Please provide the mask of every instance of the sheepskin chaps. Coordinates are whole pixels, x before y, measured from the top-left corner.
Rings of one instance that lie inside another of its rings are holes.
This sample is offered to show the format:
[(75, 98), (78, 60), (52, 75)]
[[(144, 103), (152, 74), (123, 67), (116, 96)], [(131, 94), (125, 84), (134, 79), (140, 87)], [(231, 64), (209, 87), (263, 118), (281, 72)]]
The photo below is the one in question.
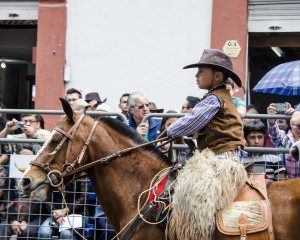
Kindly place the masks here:
[(218, 159), (213, 152), (207, 149), (200, 152), (196, 151), (195, 155), (187, 161), (186, 165), (179, 173), (175, 185), (175, 192), (173, 196), (173, 209), (172, 218), (169, 224), (168, 235), (171, 240), (196, 240), (194, 239), (209, 240), (214, 239), (215, 233), (215, 215), (218, 210), (226, 208), (234, 201), (245, 184), (247, 174), (242, 165), (230, 159)]

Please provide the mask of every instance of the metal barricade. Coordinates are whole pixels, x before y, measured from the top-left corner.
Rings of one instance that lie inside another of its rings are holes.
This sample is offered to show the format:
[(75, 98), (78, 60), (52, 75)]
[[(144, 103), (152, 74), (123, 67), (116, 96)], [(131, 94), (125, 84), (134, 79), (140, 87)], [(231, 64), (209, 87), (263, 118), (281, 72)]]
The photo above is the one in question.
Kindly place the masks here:
[[(286, 148), (278, 148), (256, 147), (245, 147), (244, 151), (251, 153), (255, 153), (262, 154), (260, 153), (268, 154), (268, 158), (264, 158), (264, 162), (260, 162), (260, 157), (258, 154), (257, 157), (258, 161), (253, 164), (252, 168), (254, 172), (261, 171), (266, 172), (269, 177), (273, 178), (273, 180), (282, 180), (287, 179), (284, 177), (285, 169), (285, 154), (289, 153), (290, 149)], [(249, 114), (244, 117), (250, 119), (290, 119), (291, 117), (286, 115), (282, 115), (256, 114)], [(180, 113), (151, 113), (143, 118), (142, 123), (146, 123), (151, 117), (159, 118), (181, 117), (186, 114)], [(187, 150), (188, 146), (185, 144), (173, 144), (172, 148), (178, 153)], [(293, 164), (296, 171), (299, 171), (299, 164)], [(246, 157), (241, 159), (247, 159)]]
[[(65, 113), (61, 110), (41, 110), (23, 109), (0, 109), (0, 113), (22, 114), (36, 114), (55, 115), (64, 115)], [(88, 111), (85, 113), (90, 116), (114, 116), (122, 118), (123, 122), (127, 124), (127, 119), (124, 115), (120, 113), (110, 112), (89, 111)]]
[[(83, 226), (78, 228), (79, 232), (89, 239), (95, 239), (106, 240), (111, 239), (114, 234), (101, 208), (97, 203), (96, 196), (88, 179), (75, 181), (67, 190), (67, 194), (69, 194), (68, 203), (71, 210), (70, 214), (76, 214), (80, 213), (82, 217)], [(49, 199), (45, 202), (31, 202), (29, 207), (30, 215), (29, 224), (27, 228), (33, 232), (27, 231), (24, 236), (28, 239), (60, 239), (62, 234), (59, 230), (57, 225), (52, 217), (52, 211), (56, 209), (55, 204), (57, 204), (57, 196), (58, 192), (54, 191)], [(0, 196), (3, 191), (2, 199), (0, 203), (6, 205), (13, 202), (22, 202), (22, 198), (18, 200), (15, 196), (17, 179), (7, 176), (1, 178), (5, 179), (5, 184), (0, 191)], [(13, 235), (11, 228), (12, 218), (22, 213), (18, 210), (15, 215), (7, 209), (2, 210), (2, 219), (0, 226), (0, 238), (9, 237)], [(0, 138), (0, 145), (5, 144), (42, 144), (45, 140), (37, 139), (12, 139)], [(0, 112), (6, 112), (22, 114), (63, 114), (63, 111), (45, 110), (23, 110), (23, 111), (7, 109), (2, 109)], [(289, 149), (279, 148), (272, 149), (270, 148), (245, 148), (247, 152), (271, 153), (276, 154), (283, 153), (287, 153)], [(150, 114), (142, 120), (145, 122), (151, 117), (177, 117), (185, 115), (183, 114)], [(110, 113), (88, 112), (89, 115), (108, 116), (119, 116), (127, 122), (126, 117), (118, 113)], [(174, 150), (184, 150), (188, 147), (183, 144), (173, 144)], [(270, 163), (267, 168), (281, 169), (281, 161), (272, 165)], [(263, 115), (248, 115), (247, 118), (259, 118), (261, 119)], [(284, 115), (272, 116), (272, 118), (288, 118)], [(73, 231), (68, 231), (63, 234), (77, 235)], [(8, 170), (9, 166), (3, 166)], [(271, 117), (267, 115), (263, 117)], [(29, 236), (32, 232), (33, 236)], [(62, 204), (60, 208), (64, 207)]]
[[(24, 237), (21, 239), (73, 239), (74, 236), (77, 239), (83, 239), (68, 227), (61, 229), (53, 217), (53, 211), (65, 208), (58, 191), (52, 191), (51, 196), (45, 202), (31, 201), (29, 198), (25, 203), (23, 198), (18, 195), (16, 188), (18, 179), (7, 176), (5, 179), (5, 184), (0, 190), (4, 195), (0, 201), (0, 206), (4, 206), (4, 210), (0, 214), (1, 219), (0, 228), (0, 239), (17, 239), (15, 237)], [(72, 224), (77, 221), (72, 221), (72, 219), (76, 219), (83, 224), (75, 228), (75, 229), (86, 238), (90, 240), (102, 239), (107, 240), (111, 239), (115, 234), (107, 220), (101, 208), (97, 203), (95, 194), (88, 179), (83, 179), (67, 185), (65, 189), (67, 203), (70, 210), (69, 214)], [(19, 233), (13, 232), (12, 227), (18, 225), (17, 221), (23, 224), (27, 224), (26, 230)], [(14, 207), (21, 204), (28, 204), (28, 208)], [(67, 223), (67, 218), (65, 217), (63, 222)], [(14, 204), (10, 206), (11, 202)], [(6, 205), (10, 207), (5, 208)], [(23, 221), (23, 214), (25, 216)]]
[[(247, 147), (246, 146), (245, 151), (253, 153), (253, 152), (258, 153), (266, 153), (270, 154), (272, 153), (276, 154), (281, 153), (288, 153), (290, 149), (276, 148), (269, 148), (261, 147), (263, 148), (255, 147)], [(276, 114), (277, 115), (263, 114), (249, 114), (244, 117), (244, 118), (253, 119), (290, 119), (291, 117), (286, 115), (282, 115)], [(158, 118), (171, 117), (181, 117), (186, 115), (182, 113), (151, 113), (143, 118), (142, 123), (146, 123), (150, 118), (154, 117)], [(187, 145), (183, 144), (174, 144), (173, 147), (177, 150), (182, 150), (187, 149)]]
[[(4, 185), (0, 187), (0, 221), (0, 239), (17, 239), (17, 237), (22, 237), (25, 239), (73, 239), (74, 235), (78, 239), (82, 239), (75, 232), (67, 228), (61, 231), (52, 214), (54, 210), (64, 208), (64, 204), (58, 204), (58, 199), (60, 195), (57, 191), (53, 191), (50, 197), (44, 202), (40, 202), (24, 200), (19, 194), (17, 188), (18, 178), (14, 178), (9, 175), (9, 165), (0, 165), (0, 179), (4, 180)], [(87, 178), (68, 184), (66, 191), (68, 206), (71, 210), (69, 214), (80, 214), (82, 223), (81, 227), (75, 229), (86, 238), (90, 240), (95, 239), (108, 240), (112, 238), (115, 234), (107, 220), (100, 205), (97, 204), (97, 199), (90, 182)], [(1, 109), (0, 113), (31, 114), (64, 114), (64, 111), (48, 110), (35, 110), (13, 109)], [(3, 144), (42, 144), (46, 141), (41, 139), (14, 139), (0, 138), (1, 149)], [(89, 112), (87, 114), (93, 116), (119, 116), (127, 123), (126, 117), (119, 113)], [(19, 220), (23, 225), (26, 221), (28, 224), (24, 231), (14, 232), (13, 228), (18, 229), (14, 220)], [(6, 170), (7, 174), (6, 176), (1, 175), (1, 170)], [(11, 157), (11, 153), (7, 153), (8, 157)], [(24, 222), (22, 220), (24, 215), (26, 216)], [(15, 207), (20, 205), (24, 208)]]

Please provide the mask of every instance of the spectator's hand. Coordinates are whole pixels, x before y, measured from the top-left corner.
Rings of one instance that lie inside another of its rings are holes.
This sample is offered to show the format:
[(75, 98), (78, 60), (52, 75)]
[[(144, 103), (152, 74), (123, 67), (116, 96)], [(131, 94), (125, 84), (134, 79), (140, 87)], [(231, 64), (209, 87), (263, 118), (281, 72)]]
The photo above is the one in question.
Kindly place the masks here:
[(58, 210), (54, 210), (52, 213), (52, 217), (53, 215), (54, 220), (58, 220), (57, 219), (65, 216), (66, 214), (65, 209), (56, 209)]
[(287, 103), (289, 107), (288, 108), (285, 112), (286, 115), (292, 115), (295, 111), (294, 107), (293, 109), (290, 103), (286, 102)]
[(11, 228), (13, 233), (17, 235), (21, 234), (20, 223), (17, 221), (15, 220), (11, 222)]
[(60, 217), (55, 220), (57, 223), (57, 224), (62, 225), (64, 221), (64, 217), (60, 216), (62, 217)]
[(22, 233), (25, 229), (26, 229), (28, 224), (27, 223), (26, 221), (22, 221), (20, 225), (20, 229)]
[(6, 124), (6, 128), (8, 132), (11, 132), (17, 130), (17, 127), (15, 127), (15, 123), (18, 122), (17, 120), (13, 118), (12, 120), (7, 122)]
[(149, 124), (148, 122), (146, 123), (141, 123), (137, 128), (137, 132), (141, 134), (142, 136), (146, 136), (147, 133), (149, 128)]
[[(276, 107), (275, 109), (276, 104), (275, 103), (271, 103), (267, 109), (267, 113), (271, 115), (277, 114)], [(274, 125), (275, 123), (275, 119), (268, 119), (269, 124)]]
[(36, 133), (35, 129), (31, 126), (24, 126), (22, 129), (22, 130), (27, 136), (31, 138), (35, 138), (36, 137)]
[(23, 149), (18, 153), (21, 155), (34, 155), (34, 154), (31, 150), (27, 149)]

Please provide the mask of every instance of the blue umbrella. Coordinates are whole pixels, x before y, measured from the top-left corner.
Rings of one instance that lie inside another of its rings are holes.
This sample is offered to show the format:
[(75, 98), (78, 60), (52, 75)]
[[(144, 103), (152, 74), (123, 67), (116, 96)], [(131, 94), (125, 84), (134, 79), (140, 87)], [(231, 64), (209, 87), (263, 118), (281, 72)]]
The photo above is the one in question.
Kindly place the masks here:
[(300, 95), (300, 60), (294, 61), (281, 64), (277, 66), (268, 72), (258, 83), (254, 88), (253, 91), (258, 92), (275, 94), (282, 95), (290, 96), (294, 95)]

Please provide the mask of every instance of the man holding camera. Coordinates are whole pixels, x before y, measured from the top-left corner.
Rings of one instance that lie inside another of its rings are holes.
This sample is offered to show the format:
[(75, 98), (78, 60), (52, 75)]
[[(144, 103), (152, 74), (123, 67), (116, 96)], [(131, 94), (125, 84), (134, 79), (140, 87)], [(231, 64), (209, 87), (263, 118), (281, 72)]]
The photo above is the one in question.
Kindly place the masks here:
[[(43, 120), (41, 116), (36, 114), (31, 115), (22, 115), (22, 121), (17, 121), (15, 118), (11, 121), (7, 122), (5, 127), (0, 133), (0, 138), (19, 139), (47, 139), (50, 135), (52, 133), (42, 128)], [(40, 144), (10, 144), (7, 150), (12, 153), (25, 154), (36, 154), (41, 147)], [(22, 133), (18, 134), (9, 134), (12, 132), (17, 130), (22, 129)]]

